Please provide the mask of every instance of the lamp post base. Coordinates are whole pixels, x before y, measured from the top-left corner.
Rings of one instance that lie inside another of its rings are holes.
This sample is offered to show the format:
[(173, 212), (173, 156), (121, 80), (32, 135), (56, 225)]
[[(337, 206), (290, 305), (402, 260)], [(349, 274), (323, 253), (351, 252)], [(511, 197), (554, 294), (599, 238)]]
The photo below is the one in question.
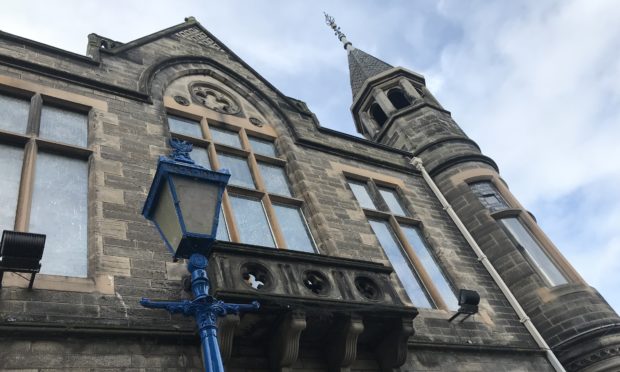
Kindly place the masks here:
[(195, 299), (176, 302), (168, 301), (152, 301), (146, 298), (140, 300), (141, 305), (148, 308), (163, 309), (173, 314), (178, 313), (188, 316), (193, 316), (196, 320), (197, 326), (201, 339), (204, 370), (208, 372), (224, 372), (221, 356), (217, 339), (217, 318), (229, 314), (236, 314), (242, 311), (256, 311), (260, 306), (258, 302), (254, 301), (250, 304), (229, 304), (208, 295), (209, 283), (206, 271), (208, 262), (205, 256), (200, 254), (193, 254), (190, 258), (187, 266), (191, 276), (192, 283), (191, 287)]

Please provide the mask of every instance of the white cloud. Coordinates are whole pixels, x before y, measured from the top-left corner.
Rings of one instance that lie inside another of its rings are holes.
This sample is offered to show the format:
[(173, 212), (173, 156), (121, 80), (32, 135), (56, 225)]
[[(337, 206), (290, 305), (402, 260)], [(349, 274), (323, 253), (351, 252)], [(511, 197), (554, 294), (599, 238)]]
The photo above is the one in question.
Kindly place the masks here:
[(185, 16), (194, 15), (208, 29), (284, 93), (307, 101), (324, 125), (349, 133), (355, 131), (349, 111), (350, 98), (346, 55), (331, 31), (323, 24), (322, 10), (332, 13), (353, 44), (395, 65), (400, 65), (424, 73), (431, 89), (470, 136), (479, 143), (485, 153), (495, 159), (516, 196), (536, 214), (542, 226), (589, 283), (597, 287), (616, 309), (620, 309), (619, 277), (620, 225), (620, 151), (620, 21), (620, 9), (614, 1), (534, 1), (503, 2), (446, 0), (441, 2), (301, 1), (178, 1), (171, 7), (169, 1), (155, 0), (146, 4), (141, 1), (88, 1), (68, 0), (53, 3), (33, 0), (3, 4), (0, 20), (2, 30), (80, 53), (85, 51), (87, 34), (92, 32), (126, 42), (182, 22)]
[[(620, 107), (617, 103), (620, 96), (620, 38), (619, 10), (614, 2), (526, 2), (518, 12), (507, 12), (503, 8), (468, 9), (468, 16), (461, 18), (465, 35), (462, 43), (449, 45), (443, 52), (441, 63), (428, 74), (442, 77), (437, 94), (466, 130), (498, 164), (516, 196), (538, 216), (541, 224), (590, 284), (600, 289), (614, 307), (620, 308), (620, 297), (616, 272), (620, 267), (616, 263), (620, 257), (620, 194), (620, 166), (616, 161), (620, 156), (620, 150), (617, 144), (620, 139)], [(463, 10), (461, 2), (443, 2), (440, 9), (450, 15)]]

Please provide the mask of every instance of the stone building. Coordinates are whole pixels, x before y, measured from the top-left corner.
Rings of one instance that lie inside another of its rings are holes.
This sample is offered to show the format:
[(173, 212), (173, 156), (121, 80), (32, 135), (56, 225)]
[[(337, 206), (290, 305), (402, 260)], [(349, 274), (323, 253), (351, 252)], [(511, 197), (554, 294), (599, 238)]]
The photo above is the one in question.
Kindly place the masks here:
[[(620, 371), (620, 319), (595, 289), (589, 287), (539, 228), (534, 217), (520, 205), (500, 177), (495, 162), (480, 152), (426, 87), (424, 77), (401, 67), (394, 67), (352, 46), (341, 33), (337, 32), (347, 51), (353, 99), (351, 110), (362, 139), (324, 128), (304, 102), (285, 96), (193, 19), (126, 44), (91, 33), (86, 57), (3, 32), (0, 37), (0, 229), (47, 234), (41, 270), (30, 291), (27, 280), (14, 273), (5, 272), (0, 293), (0, 370), (59, 371), (180, 371), (201, 369), (199, 342), (193, 320), (139, 306), (140, 297), (173, 300), (190, 297), (181, 280), (186, 272), (182, 263), (173, 263), (156, 230), (140, 214), (159, 156), (169, 153), (167, 140), (173, 136), (193, 143), (193, 160), (208, 168), (228, 167), (233, 175), (225, 196), (218, 240), (210, 256), (209, 272), (214, 296), (231, 302), (261, 301), (260, 311), (221, 318), (219, 338), (227, 371), (553, 371), (556, 357), (567, 371)], [(481, 297), (478, 312), (466, 320), (449, 320), (458, 308), (457, 297), (460, 289), (476, 291)]]

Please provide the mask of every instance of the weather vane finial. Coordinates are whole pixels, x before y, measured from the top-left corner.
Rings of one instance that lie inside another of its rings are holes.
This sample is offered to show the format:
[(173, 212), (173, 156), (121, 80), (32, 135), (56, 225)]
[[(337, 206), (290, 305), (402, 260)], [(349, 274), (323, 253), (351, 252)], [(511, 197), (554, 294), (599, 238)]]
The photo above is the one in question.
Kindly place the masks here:
[(348, 41), (345, 34), (341, 31), (339, 26), (335, 23), (335, 19), (331, 16), (324, 12), (325, 19), (325, 23), (333, 29), (335, 34), (338, 38), (343, 44), (345, 49), (349, 51), (353, 49), (352, 43)]

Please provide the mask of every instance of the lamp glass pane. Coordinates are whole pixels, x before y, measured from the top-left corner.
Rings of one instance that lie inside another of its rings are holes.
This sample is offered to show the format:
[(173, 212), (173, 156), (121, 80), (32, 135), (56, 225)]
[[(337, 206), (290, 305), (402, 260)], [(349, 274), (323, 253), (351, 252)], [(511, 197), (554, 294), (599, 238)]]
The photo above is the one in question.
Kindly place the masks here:
[(244, 243), (271, 247), (275, 247), (275, 243), (265, 213), (261, 200), (249, 197), (231, 195), (230, 198), (236, 223), (238, 227), (241, 242)]
[(567, 283), (566, 279), (539, 244), (526, 229), (518, 219), (519, 218), (511, 217), (500, 220), (506, 227), (525, 252), (533, 262), (540, 270), (551, 284), (553, 286), (555, 286)]
[(0, 197), (0, 228), (0, 233), (4, 230), (13, 230), (14, 226), (17, 202), (21, 175), (23, 156), (23, 149), (16, 147), (0, 144)]
[(26, 133), (29, 111), (30, 102), (26, 100), (12, 97), (4, 95), (0, 95), (0, 129), (6, 130), (22, 134)]
[(246, 159), (242, 157), (219, 153), (218, 156), (221, 168), (225, 168), (229, 170), (231, 174), (229, 181), (229, 184), (248, 188), (255, 189), (255, 185)]
[(377, 209), (367, 189), (366, 184), (356, 181), (348, 180), (348, 183), (355, 197), (359, 203), (363, 208), (372, 209)]
[(216, 235), (216, 239), (219, 240), (224, 241), (228, 241), (230, 240), (227, 226), (227, 223), (223, 213), (223, 209), (221, 207), (220, 210), (219, 221)]
[(379, 191), (383, 199), (392, 213), (399, 215), (406, 216), (407, 214), (402, 206), (398, 196), (395, 190), (390, 189), (381, 187), (383, 188), (379, 188)]
[(218, 184), (206, 182), (202, 180), (179, 176), (172, 176), (172, 179), (177, 197), (179, 201), (179, 205), (185, 226), (186, 232), (207, 235), (211, 235), (213, 231), (213, 225), (216, 213), (216, 207), (218, 204), (219, 191), (220, 187)]
[(182, 238), (182, 232), (178, 215), (175, 206), (174, 201), (168, 182), (164, 181), (161, 187), (162, 187), (159, 197), (156, 201), (155, 211), (153, 215), (153, 220), (158, 226), (165, 239), (176, 253), (177, 250)]
[(88, 125), (88, 118), (85, 114), (49, 106), (43, 106), (41, 114), (39, 137), (54, 141), (82, 147), (87, 147)]
[(290, 191), (285, 172), (283, 167), (269, 164), (262, 163), (258, 163), (259, 170), (262, 177), (264, 181), (266, 188), (269, 193), (277, 194), (287, 196), (292, 196)]
[(458, 301), (453, 291), (439, 266), (430, 251), (430, 249), (417, 228), (412, 226), (401, 226), (402, 229), (410, 245), (413, 249), (418, 259), (430, 277), (433, 283), (439, 292), (449, 309), (454, 310), (458, 309)]
[(225, 130), (227, 129), (216, 128), (211, 126), (209, 129), (214, 142), (223, 144), (237, 148), (241, 148), (241, 145), (238, 133), (233, 131)]
[(169, 126), (170, 132), (198, 138), (203, 138), (200, 122), (189, 119), (169, 115), (167, 118)]
[(275, 146), (273, 142), (267, 140), (261, 139), (254, 137), (248, 136), (248, 138), (254, 153), (272, 157), (277, 157)]
[(414, 305), (424, 308), (433, 308), (423, 287), (420, 283), (416, 274), (410, 265), (409, 259), (405, 254), (400, 244), (394, 235), (387, 221), (373, 220), (369, 220), (370, 224), (395, 271), (409, 297)]
[(41, 273), (79, 277), (87, 277), (87, 224), (88, 162), (84, 160), (69, 158), (50, 153), (40, 152), (37, 157), (29, 231), (47, 235), (42, 262)]
[(302, 213), (299, 207), (279, 204), (274, 203), (273, 206), (288, 248), (289, 249), (313, 253), (315, 252), (314, 244)]

